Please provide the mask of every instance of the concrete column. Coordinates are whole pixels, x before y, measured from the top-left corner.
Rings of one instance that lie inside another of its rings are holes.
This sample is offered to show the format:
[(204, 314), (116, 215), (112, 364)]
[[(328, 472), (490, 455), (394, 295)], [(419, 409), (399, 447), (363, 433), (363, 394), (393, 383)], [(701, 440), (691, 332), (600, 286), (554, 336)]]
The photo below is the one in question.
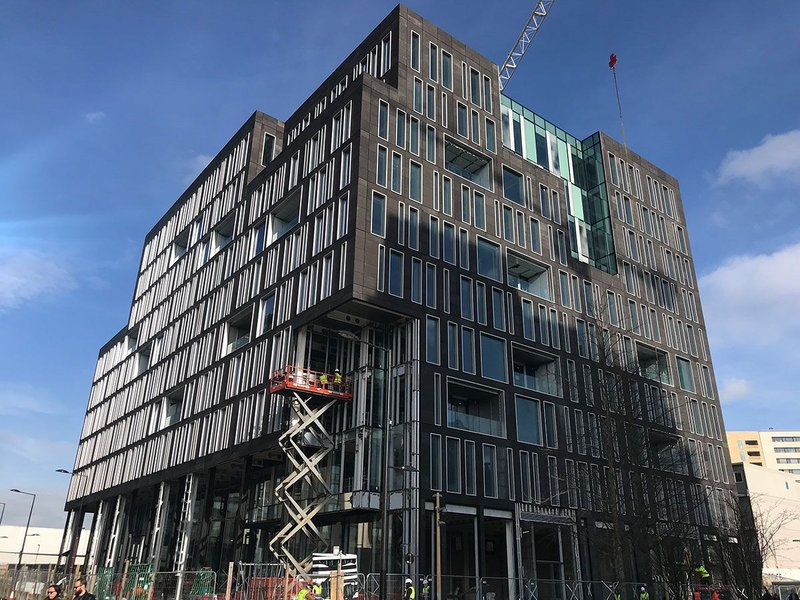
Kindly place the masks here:
[(125, 533), (126, 511), (127, 502), (125, 497), (121, 495), (117, 497), (111, 528), (111, 533), (105, 559), (105, 566), (113, 568), (117, 561), (121, 540)]

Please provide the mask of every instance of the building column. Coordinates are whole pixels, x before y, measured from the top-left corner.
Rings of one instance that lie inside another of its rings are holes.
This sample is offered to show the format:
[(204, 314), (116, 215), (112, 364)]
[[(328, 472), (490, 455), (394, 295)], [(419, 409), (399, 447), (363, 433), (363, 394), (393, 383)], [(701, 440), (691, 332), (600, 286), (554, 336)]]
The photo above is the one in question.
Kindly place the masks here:
[(161, 482), (156, 502), (155, 513), (153, 521), (153, 529), (151, 533), (150, 546), (148, 555), (148, 559), (153, 568), (154, 572), (159, 570), (166, 518), (168, 511), (170, 488), (169, 482)]
[(116, 564), (120, 545), (120, 538), (124, 535), (125, 529), (125, 523), (127, 514), (126, 507), (127, 503), (124, 495), (118, 495), (114, 512), (110, 537), (105, 559), (105, 566), (113, 568)]
[(96, 566), (101, 545), (105, 536), (106, 523), (109, 510), (109, 505), (108, 501), (99, 501), (98, 508), (93, 525), (94, 533), (91, 537), (87, 546), (87, 558), (85, 562), (85, 567), (87, 568)]
[(197, 477), (192, 472), (186, 476), (181, 504), (180, 517), (178, 524), (177, 540), (173, 565), (173, 571), (181, 571), (185, 570), (190, 545), (192, 537), (192, 520), (197, 491)]

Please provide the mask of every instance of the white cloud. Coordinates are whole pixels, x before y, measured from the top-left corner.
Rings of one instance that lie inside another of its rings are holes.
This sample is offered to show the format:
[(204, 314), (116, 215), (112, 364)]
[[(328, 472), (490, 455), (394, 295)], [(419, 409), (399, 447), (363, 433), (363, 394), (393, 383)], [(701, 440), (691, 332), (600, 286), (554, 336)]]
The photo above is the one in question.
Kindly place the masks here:
[(800, 128), (778, 135), (767, 135), (760, 144), (750, 149), (729, 151), (723, 160), (718, 171), (717, 180), (718, 184), (728, 184), (740, 179), (761, 186), (767, 185), (776, 179), (784, 177), (800, 181)]
[(76, 280), (66, 265), (41, 253), (30, 250), (17, 248), (0, 248), (0, 313), (6, 312), (41, 296), (57, 295), (76, 288)]
[(98, 121), (102, 120), (106, 118), (106, 113), (99, 111), (97, 112), (92, 112), (85, 115), (86, 120), (90, 123), (94, 123)]
[(712, 272), (701, 277), (699, 283), (702, 290), (703, 305), (710, 336), (714, 345), (734, 347), (762, 347), (793, 338), (800, 330), (800, 312), (797, 307), (800, 296), (800, 277), (796, 276), (800, 263), (800, 243), (796, 243), (769, 254), (744, 255), (731, 258)]
[(186, 171), (186, 175), (184, 179), (184, 183), (188, 184), (194, 181), (194, 180), (210, 162), (213, 157), (205, 154), (198, 154), (187, 161), (185, 165)]
[(733, 377), (723, 381), (720, 390), (720, 398), (722, 403), (729, 403), (741, 398), (748, 396), (752, 388), (750, 382), (745, 379)]
[(0, 416), (4, 417), (17, 416), (29, 414), (38, 415), (64, 414), (64, 407), (48, 396), (46, 392), (29, 384), (22, 384), (10, 382), (0, 382)]

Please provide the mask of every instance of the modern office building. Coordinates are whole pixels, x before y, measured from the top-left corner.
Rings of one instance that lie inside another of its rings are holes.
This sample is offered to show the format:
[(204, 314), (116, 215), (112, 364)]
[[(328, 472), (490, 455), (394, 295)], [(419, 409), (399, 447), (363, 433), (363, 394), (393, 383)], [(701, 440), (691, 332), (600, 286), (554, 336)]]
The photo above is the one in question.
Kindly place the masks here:
[(800, 476), (800, 430), (788, 431), (776, 431), (771, 429), (767, 431), (727, 431), (727, 438), (732, 463), (742, 462)]
[(401, 5), (390, 14), (285, 122), (256, 111), (146, 236), (128, 322), (100, 351), (66, 505), (71, 514), (94, 513), (88, 564), (118, 570), (126, 559), (161, 571), (280, 560), (302, 565), (310, 552), (336, 546), (357, 556), (359, 571), (419, 574), (436, 572), (439, 546), (444, 590), (473, 588), (480, 578), (495, 578), (498, 597), (516, 598), (536, 579), (541, 597), (561, 581), (610, 579), (647, 582), (660, 575), (671, 540), (711, 570), (732, 491), (732, 478), (678, 183), (674, 178), (601, 132), (577, 138), (499, 91), (498, 66)]

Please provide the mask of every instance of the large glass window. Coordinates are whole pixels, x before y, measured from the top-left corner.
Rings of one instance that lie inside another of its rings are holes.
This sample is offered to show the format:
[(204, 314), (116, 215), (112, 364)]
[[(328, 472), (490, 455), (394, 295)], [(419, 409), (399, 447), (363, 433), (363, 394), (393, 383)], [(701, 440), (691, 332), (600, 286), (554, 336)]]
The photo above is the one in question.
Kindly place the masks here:
[(525, 205), (523, 182), (523, 178), (521, 174), (515, 172), (503, 166), (503, 193), (504, 197), (520, 205)]
[(561, 396), (561, 373), (559, 359), (555, 356), (538, 352), (514, 345), (512, 349), (513, 355), (514, 385), (553, 396)]
[(487, 378), (505, 382), (507, 379), (507, 361), (505, 340), (481, 333), (480, 338), (481, 370), (481, 375)]
[(517, 441), (538, 445), (542, 445), (542, 430), (541, 407), (539, 400), (518, 395), (515, 396), (516, 409)]
[(477, 272), (482, 275), (498, 281), (502, 281), (501, 270), (501, 265), (500, 246), (482, 238), (477, 237)]
[(466, 430), (493, 436), (503, 437), (505, 433), (504, 425), (505, 421), (502, 394), (498, 391), (471, 384), (450, 380), (448, 384), (448, 398), (447, 402), (448, 420), (448, 427)]
[(527, 259), (522, 256), (512, 252), (508, 252), (507, 261), (507, 273), (508, 285), (534, 295), (548, 300), (552, 298), (549, 267)]
[(456, 174), (485, 188), (492, 189), (490, 162), (489, 158), (481, 155), (445, 136), (445, 169)]

